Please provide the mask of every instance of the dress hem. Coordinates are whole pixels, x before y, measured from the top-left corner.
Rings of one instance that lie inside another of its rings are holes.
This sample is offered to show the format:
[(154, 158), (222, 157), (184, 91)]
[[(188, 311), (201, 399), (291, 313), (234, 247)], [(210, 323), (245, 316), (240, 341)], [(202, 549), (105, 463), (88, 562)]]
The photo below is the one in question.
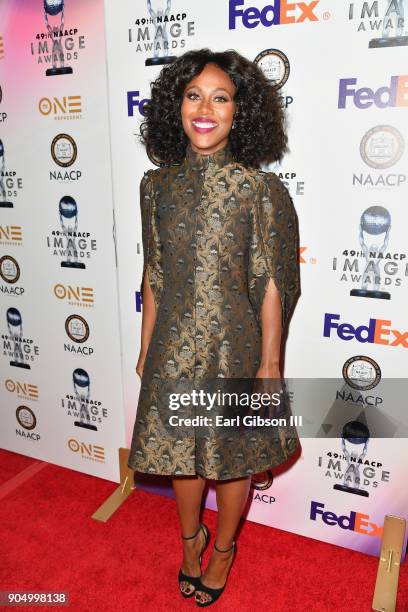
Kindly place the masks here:
[(192, 476), (196, 476), (198, 475), (206, 479), (219, 481), (228, 480), (233, 480), (248, 477), (252, 477), (263, 472), (276, 468), (286, 463), (300, 447), (300, 442), (299, 439), (295, 447), (291, 452), (287, 454), (284, 460), (277, 463), (271, 463), (269, 462), (252, 473), (247, 473), (224, 477), (218, 477), (213, 474), (209, 475), (204, 471), (196, 470), (193, 472), (183, 473), (167, 472), (163, 471), (159, 472), (152, 472), (137, 468), (127, 464), (128, 467), (136, 472), (152, 476), (183, 477)]

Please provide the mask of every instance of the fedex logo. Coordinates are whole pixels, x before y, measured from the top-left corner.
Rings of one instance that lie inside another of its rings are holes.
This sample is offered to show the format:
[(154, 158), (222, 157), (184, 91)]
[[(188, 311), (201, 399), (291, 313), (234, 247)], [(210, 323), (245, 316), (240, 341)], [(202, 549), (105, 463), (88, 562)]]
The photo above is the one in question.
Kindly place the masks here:
[(347, 99), (351, 98), (355, 106), (360, 109), (364, 109), (369, 108), (374, 105), (379, 108), (408, 106), (408, 75), (391, 76), (389, 86), (383, 86), (374, 91), (373, 89), (366, 87), (356, 88), (357, 78), (350, 78), (340, 79), (339, 86), (338, 109), (346, 108)]
[(396, 329), (391, 329), (391, 321), (369, 318), (369, 325), (362, 325), (355, 327), (348, 323), (339, 324), (340, 315), (325, 312), (323, 337), (331, 337), (332, 330), (336, 330), (337, 335), (340, 339), (345, 341), (356, 340), (361, 343), (369, 343), (380, 344), (394, 347), (399, 346), (404, 348), (408, 348), (408, 331), (402, 332)]
[(149, 102), (149, 99), (139, 99), (140, 92), (136, 90), (134, 91), (127, 91), (127, 108), (129, 117), (134, 117), (134, 108), (136, 107), (140, 115), (145, 116), (144, 109), (145, 105)]
[(329, 526), (336, 526), (344, 530), (348, 530), (372, 537), (382, 538), (383, 526), (379, 526), (374, 523), (369, 521), (370, 515), (352, 511), (347, 515), (337, 515), (333, 512), (323, 511), (325, 505), (322, 503), (311, 501), (310, 519), (316, 521), (318, 516), (320, 516), (322, 521)]
[(267, 4), (261, 9), (252, 6), (245, 9), (241, 8), (245, 4), (244, 0), (229, 0), (229, 30), (236, 29), (238, 19), (242, 20), (242, 23), (245, 28), (254, 28), (261, 24), (265, 27), (269, 27), (275, 25), (295, 23), (300, 23), (306, 21), (318, 21), (318, 17), (315, 15), (314, 11), (320, 0), (314, 0), (310, 2), (290, 2), (287, 0), (273, 0), (272, 4)]

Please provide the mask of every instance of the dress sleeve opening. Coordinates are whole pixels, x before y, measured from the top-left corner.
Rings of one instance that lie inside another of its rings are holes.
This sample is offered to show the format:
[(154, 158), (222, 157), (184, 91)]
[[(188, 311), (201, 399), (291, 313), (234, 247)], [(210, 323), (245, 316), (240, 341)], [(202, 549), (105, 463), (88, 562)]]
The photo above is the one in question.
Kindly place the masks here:
[(144, 260), (142, 277), (140, 289), (143, 301), (143, 280), (147, 272), (149, 284), (152, 290), (156, 307), (158, 308), (162, 295), (164, 282), (162, 260), (162, 251), (157, 222), (157, 213), (153, 182), (151, 175), (153, 171), (149, 170), (144, 175), (141, 181), (140, 188), (140, 201), (142, 225), (142, 235)]
[(261, 325), (261, 309), (270, 278), (273, 280), (280, 295), (282, 314), (282, 329), (286, 324), (295, 301), (300, 285), (298, 254), (298, 237), (296, 213), (288, 192), (275, 173), (263, 173), (262, 182), (251, 212), (251, 239), (249, 255), (248, 278), (248, 288), (249, 298), (254, 309), (259, 325)]

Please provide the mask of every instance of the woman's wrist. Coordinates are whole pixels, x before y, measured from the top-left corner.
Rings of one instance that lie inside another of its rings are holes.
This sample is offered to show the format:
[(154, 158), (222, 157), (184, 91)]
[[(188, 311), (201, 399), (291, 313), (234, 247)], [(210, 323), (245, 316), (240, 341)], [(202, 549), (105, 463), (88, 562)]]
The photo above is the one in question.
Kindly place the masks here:
[(138, 359), (138, 363), (142, 362), (145, 360), (147, 352), (147, 347), (143, 346), (141, 346)]
[(280, 371), (279, 364), (277, 363), (267, 363), (261, 362), (257, 372), (257, 376), (261, 376), (269, 378), (280, 378)]

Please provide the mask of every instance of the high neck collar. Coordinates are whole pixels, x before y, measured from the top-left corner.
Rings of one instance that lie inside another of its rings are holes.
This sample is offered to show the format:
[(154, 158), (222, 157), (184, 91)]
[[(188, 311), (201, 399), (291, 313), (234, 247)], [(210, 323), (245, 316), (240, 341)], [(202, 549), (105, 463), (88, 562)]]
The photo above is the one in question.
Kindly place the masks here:
[(199, 153), (193, 150), (189, 141), (186, 149), (185, 164), (194, 170), (204, 170), (209, 167), (220, 168), (234, 160), (228, 143), (222, 148), (211, 154), (207, 155)]

